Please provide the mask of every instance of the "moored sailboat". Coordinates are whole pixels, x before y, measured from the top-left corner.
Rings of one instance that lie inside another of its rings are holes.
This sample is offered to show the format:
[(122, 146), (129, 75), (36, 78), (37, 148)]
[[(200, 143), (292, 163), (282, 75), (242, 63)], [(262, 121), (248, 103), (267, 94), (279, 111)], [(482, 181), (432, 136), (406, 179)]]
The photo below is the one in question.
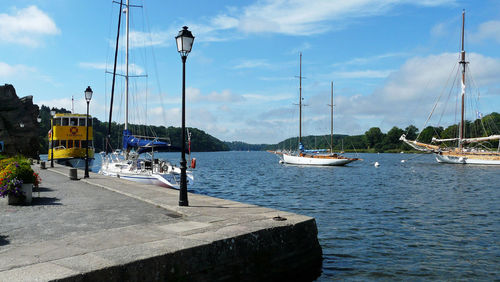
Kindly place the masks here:
[[(433, 153), (439, 163), (462, 164), (500, 165), (500, 145), (495, 151), (484, 146), (480, 146), (473, 147), (472, 144), (482, 144), (482, 142), (495, 141), (500, 140), (500, 135), (493, 135), (481, 137), (466, 137), (465, 105), (466, 91), (466, 74), (467, 64), (464, 47), (465, 11), (465, 9), (462, 14), (461, 50), (459, 63), (461, 67), (461, 94), (460, 92), (461, 107), (460, 111), (461, 115), (460, 122), (458, 126), (458, 137), (454, 138), (432, 138), (432, 145), (414, 140), (408, 140), (404, 134), (399, 139), (417, 150)], [(446, 142), (453, 142), (455, 146), (446, 147), (436, 144), (443, 144)]]
[[(134, 135), (128, 128), (128, 121), (129, 109), (128, 105), (129, 87), (129, 64), (128, 60), (129, 42), (129, 14), (131, 5), (128, 0), (123, 5), (123, 0), (119, 2), (120, 7), (119, 12), (117, 39), (116, 41), (112, 88), (108, 128), (108, 133), (106, 143), (106, 152), (102, 154), (102, 164), (99, 173), (108, 176), (121, 178), (141, 183), (161, 186), (169, 188), (179, 189), (181, 178), (181, 169), (167, 161), (155, 158), (155, 152), (164, 151), (169, 150), (171, 145), (168, 139), (155, 137)], [(126, 72), (122, 75), (125, 79), (125, 122), (122, 139), (123, 145), (122, 150), (116, 150), (111, 154), (110, 149), (109, 139), (111, 135), (112, 110), (115, 84), (120, 29), (122, 6), (125, 6), (124, 12), (126, 16), (126, 43), (125, 50), (126, 54), (125, 58)], [(191, 171), (187, 171), (187, 185), (192, 185), (194, 178)]]
[[(301, 141), (302, 135), (302, 82), (301, 69), (302, 53), (300, 53), (300, 61), (299, 84), (299, 130), (298, 149), (296, 152), (290, 153), (284, 152), (280, 153), (282, 157), (282, 162), (287, 164), (300, 165), (327, 166), (342, 166), (352, 162), (358, 160), (357, 158), (350, 158), (346, 157), (336, 154), (332, 151), (328, 154), (321, 154), (305, 150), (303, 145)], [(333, 142), (333, 82), (332, 84), (332, 102), (330, 106), (332, 107), (332, 123), (331, 142)]]

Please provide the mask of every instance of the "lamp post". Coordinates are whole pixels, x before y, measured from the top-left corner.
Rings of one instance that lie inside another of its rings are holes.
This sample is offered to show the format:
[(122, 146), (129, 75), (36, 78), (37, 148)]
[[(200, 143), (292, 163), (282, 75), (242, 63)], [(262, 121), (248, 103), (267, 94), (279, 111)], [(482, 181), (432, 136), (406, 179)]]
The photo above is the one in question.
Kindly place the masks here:
[(178, 34), (175, 38), (177, 45), (177, 49), (181, 56), (183, 66), (182, 83), (182, 114), (181, 149), (181, 178), (180, 185), (179, 206), (188, 206), (187, 185), (186, 167), (185, 148), (185, 82), (185, 65), (187, 57), (191, 50), (194, 41), (194, 37), (190, 31), (189, 31), (187, 26), (184, 26), (182, 30)]
[(51, 121), (51, 167), (54, 167), (54, 154), (53, 150), (54, 146), (54, 119), (56, 112), (54, 108), (52, 108), (52, 110), (50, 112), (52, 118)]
[[(41, 116), (39, 114), (37, 117), (37, 121), (39, 130), (40, 133), (40, 124), (42, 120)], [(39, 163), (40, 157), (39, 150), (37, 150), (37, 163)]]
[(84, 178), (89, 178), (89, 174), (88, 155), (88, 151), (89, 143), (88, 134), (89, 114), (89, 104), (92, 97), (93, 92), (90, 86), (88, 86), (84, 93), (85, 93), (85, 97), (87, 104), (86, 126), (86, 150), (85, 167), (85, 171)]

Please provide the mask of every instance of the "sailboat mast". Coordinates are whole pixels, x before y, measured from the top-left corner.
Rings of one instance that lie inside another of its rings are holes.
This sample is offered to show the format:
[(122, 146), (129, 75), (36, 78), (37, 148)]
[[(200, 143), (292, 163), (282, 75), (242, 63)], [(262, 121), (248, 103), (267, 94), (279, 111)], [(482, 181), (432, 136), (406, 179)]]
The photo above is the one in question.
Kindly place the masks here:
[(120, 28), (121, 20), (121, 16), (122, 10), (123, 0), (120, 0), (120, 4), (118, 22), (118, 26), (116, 40), (115, 52), (114, 61), (113, 72), (112, 85), (111, 94), (110, 109), (109, 116), (108, 129), (107, 133), (105, 149), (107, 155), (109, 152), (110, 145), (111, 129), (112, 113), (113, 107), (114, 93), (115, 85), (116, 71), (117, 63), (117, 59), (119, 43)]
[(331, 83), (331, 106), (330, 104), (331, 110), (331, 134), (330, 147), (330, 152), (333, 153), (333, 110), (334, 106), (333, 95), (333, 80)]
[(126, 6), (125, 10), (126, 16), (126, 55), (125, 62), (126, 66), (125, 81), (125, 121), (124, 130), (128, 130), (128, 112), (129, 84), (129, 66), (128, 62), (129, 58), (129, 0), (126, 0)]
[(465, 101), (465, 91), (466, 87), (465, 82), (465, 76), (466, 66), (467, 62), (465, 61), (464, 38), (465, 15), (465, 10), (463, 10), (462, 17), (462, 22), (461, 45), (461, 59), (459, 63), (462, 65), (462, 69), (461, 90), (461, 120), (459, 130), (459, 149), (463, 149), (463, 144), (462, 144), (464, 136), (465, 127), (464, 123)]
[(301, 68), (302, 54), (300, 51), (300, 55), (299, 74), (299, 140), (298, 140), (300, 145), (301, 141), (301, 135), (302, 137), (301, 131), (301, 127), (302, 109), (302, 102), (301, 104), (302, 98), (302, 93), (301, 95), (302, 90), (301, 81), (302, 77), (301, 72)]

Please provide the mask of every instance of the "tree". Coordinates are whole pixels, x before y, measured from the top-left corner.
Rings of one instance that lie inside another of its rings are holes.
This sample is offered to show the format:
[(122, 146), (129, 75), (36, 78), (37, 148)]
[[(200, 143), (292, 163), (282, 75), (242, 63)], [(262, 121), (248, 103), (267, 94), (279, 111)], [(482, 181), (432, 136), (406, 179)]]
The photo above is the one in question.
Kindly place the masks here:
[(433, 136), (440, 136), (443, 129), (442, 127), (437, 127), (427, 126), (420, 134), (420, 136), (419, 141), (425, 143), (430, 143), (432, 139)]
[(384, 135), (378, 127), (373, 127), (369, 129), (369, 130), (365, 132), (365, 136), (368, 147), (368, 148), (372, 148), (376, 145), (381, 143), (383, 139)]
[(406, 138), (410, 140), (415, 140), (418, 134), (418, 128), (413, 125), (409, 125), (409, 126), (405, 128), (405, 130)]
[(401, 146), (401, 142), (399, 139), (404, 132), (405, 131), (401, 129), (395, 126), (387, 133), (386, 138), (385, 144), (388, 148), (393, 149), (397, 148)]

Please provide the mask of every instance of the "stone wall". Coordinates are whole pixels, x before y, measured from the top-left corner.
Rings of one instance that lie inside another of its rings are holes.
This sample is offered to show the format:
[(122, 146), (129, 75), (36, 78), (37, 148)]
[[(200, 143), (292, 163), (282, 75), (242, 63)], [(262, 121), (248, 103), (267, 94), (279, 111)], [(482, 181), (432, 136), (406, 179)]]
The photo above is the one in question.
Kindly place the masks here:
[(322, 250), (317, 237), (317, 228), (314, 218), (292, 225), (265, 229), (252, 233), (214, 242), (210, 244), (187, 248), (146, 259), (139, 259), (134, 262), (112, 267), (105, 268), (57, 280), (66, 282), (83, 281), (213, 281), (312, 281), (318, 278), (321, 273), (322, 261)]
[(21, 154), (28, 157), (34, 158), (38, 158), (39, 152), (39, 123), (36, 121), (39, 114), (39, 107), (33, 104), (33, 96), (28, 96), (19, 98), (16, 93), (15, 89), (11, 84), (6, 84), (0, 87), (0, 141), (3, 141), (3, 154), (12, 155)]

